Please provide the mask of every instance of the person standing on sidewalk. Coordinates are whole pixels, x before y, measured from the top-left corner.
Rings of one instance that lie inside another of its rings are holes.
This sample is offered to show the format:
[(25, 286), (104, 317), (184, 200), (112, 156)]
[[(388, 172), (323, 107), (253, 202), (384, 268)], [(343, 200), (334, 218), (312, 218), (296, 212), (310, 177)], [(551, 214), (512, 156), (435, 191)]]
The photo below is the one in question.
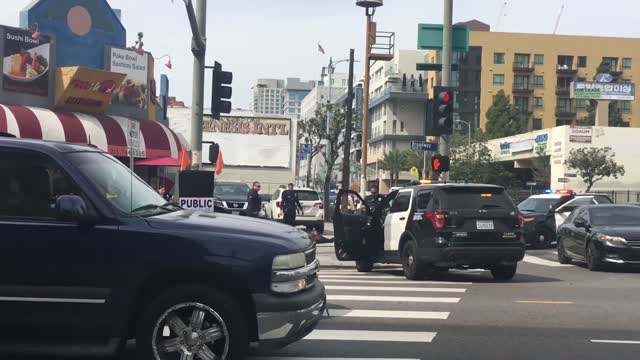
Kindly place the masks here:
[(247, 215), (250, 217), (258, 218), (260, 211), (262, 207), (262, 198), (259, 193), (261, 186), (260, 182), (257, 181), (253, 183), (252, 188), (249, 192), (247, 198)]
[(298, 194), (294, 190), (294, 185), (291, 183), (288, 184), (288, 189), (282, 193), (281, 209), (284, 214), (283, 222), (288, 225), (295, 226), (296, 212), (303, 213), (303, 208), (298, 198)]

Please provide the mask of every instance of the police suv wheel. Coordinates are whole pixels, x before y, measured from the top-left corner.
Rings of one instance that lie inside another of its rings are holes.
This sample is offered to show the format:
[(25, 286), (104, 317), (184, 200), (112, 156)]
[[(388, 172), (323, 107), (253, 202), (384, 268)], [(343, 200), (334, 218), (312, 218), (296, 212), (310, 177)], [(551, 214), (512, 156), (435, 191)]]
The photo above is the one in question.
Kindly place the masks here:
[(139, 359), (148, 360), (191, 359), (213, 359), (228, 360), (245, 359), (249, 347), (247, 322), (245, 315), (234, 299), (222, 292), (210, 288), (198, 286), (183, 286), (169, 290), (148, 305), (138, 324), (136, 342)]
[(408, 280), (419, 280), (423, 278), (425, 274), (424, 269), (424, 264), (418, 259), (417, 254), (417, 244), (414, 240), (410, 240), (405, 243), (402, 250), (401, 254), (401, 258), (404, 272), (405, 276)]
[(367, 273), (372, 271), (374, 266), (373, 262), (370, 260), (357, 260), (356, 263), (356, 268), (358, 272), (363, 273)]

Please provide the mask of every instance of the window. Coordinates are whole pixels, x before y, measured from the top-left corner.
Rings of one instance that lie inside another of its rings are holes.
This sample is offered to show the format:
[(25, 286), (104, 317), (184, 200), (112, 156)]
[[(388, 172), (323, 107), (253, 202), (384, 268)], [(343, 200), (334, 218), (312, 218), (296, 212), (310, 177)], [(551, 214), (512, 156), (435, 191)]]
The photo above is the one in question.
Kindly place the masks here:
[(533, 106), (537, 108), (542, 108), (543, 106), (543, 98), (541, 97), (535, 97), (534, 99)]
[(444, 195), (443, 200), (443, 207), (448, 210), (458, 210), (465, 209), (474, 210), (491, 208), (506, 209), (515, 209), (516, 207), (510, 197), (501, 188), (483, 187), (470, 187), (451, 188), (443, 191)]
[(397, 130), (397, 120), (393, 120), (392, 131), (393, 134), (396, 134)]
[(423, 191), (418, 194), (416, 199), (417, 201), (417, 209), (420, 210), (424, 210), (428, 209), (429, 203), (431, 199), (432, 192), (430, 191)]
[(529, 68), (530, 64), (530, 55), (528, 54), (515, 54), (514, 61), (514, 66), (520, 68)]
[(504, 74), (494, 74), (493, 77), (493, 84), (496, 85), (504, 85)]
[(518, 210), (523, 211), (530, 212), (545, 213), (549, 211), (551, 207), (557, 200), (553, 198), (537, 198), (531, 197), (526, 200), (518, 205)]
[(572, 125), (572, 121), (571, 120), (563, 119), (557, 119), (556, 122), (556, 126), (565, 126)]
[(505, 55), (504, 53), (500, 53), (496, 52), (495, 54), (494, 52), (494, 64), (504, 64), (505, 62)]
[(533, 130), (540, 130), (543, 128), (542, 123), (542, 119), (538, 118), (534, 118), (532, 124), (532, 125)]
[(586, 100), (584, 99), (577, 99), (576, 102), (576, 108), (579, 110), (585, 110), (586, 108)]
[(571, 112), (571, 100), (569, 99), (565, 99), (559, 98), (557, 101), (557, 111), (562, 112)]
[(529, 81), (529, 77), (527, 76), (515, 76), (514, 81), (514, 88), (520, 90), (527, 90), (530, 88)]
[(640, 208), (632, 207), (611, 207), (606, 209), (593, 208), (591, 211), (592, 225), (597, 226), (634, 226), (640, 222)]
[(611, 72), (615, 72), (618, 71), (618, 58), (614, 58), (607, 57), (603, 58), (603, 64), (608, 64), (609, 67)]
[(310, 191), (298, 190), (296, 192), (300, 201), (318, 201), (320, 200), (318, 192), (314, 191)]
[(544, 77), (542, 76), (535, 76), (534, 79), (535, 87), (538, 88), (543, 88), (544, 86)]
[(623, 58), (622, 63), (623, 70), (624, 69), (631, 69), (632, 67), (632, 59), (630, 58)]
[(25, 152), (1, 151), (0, 156), (0, 217), (37, 218), (55, 219), (54, 207), (56, 199), (62, 195), (81, 195), (79, 189), (67, 175), (51, 159), (35, 153)]
[(587, 57), (585, 56), (578, 56), (578, 67), (583, 68), (587, 67)]
[(535, 65), (543, 65), (544, 63), (544, 55), (542, 54), (535, 54), (534, 59)]
[(399, 193), (392, 205), (391, 210), (392, 213), (405, 212), (409, 210), (411, 200), (412, 192), (408, 191), (406, 192)]
[(404, 121), (401, 121), (401, 126), (400, 131), (403, 132), (405, 131), (405, 128)]
[(626, 113), (632, 112), (631, 111), (631, 101), (623, 101), (621, 102), (622, 106), (622, 111)]

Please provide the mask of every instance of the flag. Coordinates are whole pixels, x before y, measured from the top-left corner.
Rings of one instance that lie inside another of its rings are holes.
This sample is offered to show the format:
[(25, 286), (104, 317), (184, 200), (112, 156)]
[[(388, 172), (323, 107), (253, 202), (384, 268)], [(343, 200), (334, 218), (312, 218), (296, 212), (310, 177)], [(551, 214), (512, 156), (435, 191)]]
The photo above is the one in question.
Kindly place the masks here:
[(182, 147), (180, 153), (179, 157), (179, 161), (180, 171), (184, 171), (189, 169), (191, 165), (191, 160), (187, 151), (185, 147)]
[(326, 54), (324, 48), (320, 45), (322, 44), (318, 43), (318, 50), (321, 54), (325, 55)]
[(220, 175), (221, 174), (224, 167), (224, 163), (222, 155), (222, 153), (221, 149), (218, 153), (218, 157), (217, 157), (215, 173), (216, 175)]

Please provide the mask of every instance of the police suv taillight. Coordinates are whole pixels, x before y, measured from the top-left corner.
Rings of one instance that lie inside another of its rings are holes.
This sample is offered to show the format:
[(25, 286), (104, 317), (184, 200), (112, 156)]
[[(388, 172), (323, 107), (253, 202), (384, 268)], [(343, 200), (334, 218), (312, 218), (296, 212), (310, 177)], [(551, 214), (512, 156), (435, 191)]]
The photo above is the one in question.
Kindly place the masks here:
[(425, 213), (425, 219), (430, 220), (435, 230), (441, 230), (445, 228), (446, 222), (446, 213), (441, 211), (434, 211), (436, 212), (431, 212)]

